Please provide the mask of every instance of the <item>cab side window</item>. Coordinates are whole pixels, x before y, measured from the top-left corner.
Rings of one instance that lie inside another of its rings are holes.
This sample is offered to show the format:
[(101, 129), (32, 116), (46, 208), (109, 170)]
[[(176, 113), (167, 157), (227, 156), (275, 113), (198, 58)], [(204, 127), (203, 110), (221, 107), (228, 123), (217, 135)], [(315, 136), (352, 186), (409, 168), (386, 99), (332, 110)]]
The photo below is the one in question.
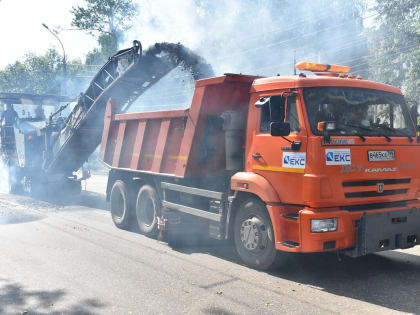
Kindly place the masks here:
[(300, 128), (298, 116), (296, 100), (296, 95), (292, 95), (288, 97), (287, 107), (286, 120), (290, 125), (290, 131), (293, 132), (300, 132)]
[(286, 120), (284, 116), (285, 110), (285, 98), (278, 96), (272, 96), (270, 100), (271, 104), (271, 116), (270, 113), (270, 107), (269, 102), (265, 103), (261, 110), (261, 117), (260, 132), (270, 132), (270, 122), (279, 122), (284, 121), (289, 123), (291, 132), (300, 132), (300, 127), (299, 122), (295, 95), (292, 95), (287, 98), (287, 107)]
[[(266, 102), (262, 108), (261, 117), (260, 132), (270, 132), (270, 126), (271, 122), (279, 122), (284, 121), (285, 105), (285, 98), (276, 95), (270, 97), (270, 102)], [(269, 107), (271, 103), (271, 108)]]

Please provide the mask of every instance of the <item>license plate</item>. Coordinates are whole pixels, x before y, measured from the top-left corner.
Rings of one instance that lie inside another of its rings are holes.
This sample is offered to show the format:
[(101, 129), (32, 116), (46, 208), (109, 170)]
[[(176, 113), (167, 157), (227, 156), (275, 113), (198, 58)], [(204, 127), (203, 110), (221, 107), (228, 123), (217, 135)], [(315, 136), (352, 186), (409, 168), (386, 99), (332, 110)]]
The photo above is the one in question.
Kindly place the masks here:
[(368, 160), (371, 161), (394, 161), (395, 159), (395, 151), (393, 150), (383, 150), (379, 151), (368, 151)]

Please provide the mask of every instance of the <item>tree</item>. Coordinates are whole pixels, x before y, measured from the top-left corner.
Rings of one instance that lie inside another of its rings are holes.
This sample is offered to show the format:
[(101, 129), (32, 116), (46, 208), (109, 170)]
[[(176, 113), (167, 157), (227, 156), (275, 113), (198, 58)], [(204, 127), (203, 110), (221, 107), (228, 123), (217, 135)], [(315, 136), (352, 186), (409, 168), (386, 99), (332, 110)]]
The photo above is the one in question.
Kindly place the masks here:
[(64, 86), (62, 56), (54, 49), (50, 49), (44, 55), (38, 56), (31, 54), (27, 54), (22, 61), (17, 61), (13, 64), (9, 64), (4, 70), (0, 71), (0, 92), (34, 93), (35, 94), (61, 94), (70, 96), (74, 96), (83, 90), (85, 82), (82, 78), (79, 78), (83, 72), (85, 67), (80, 61), (75, 60), (68, 62), (67, 82), (65, 91)]
[(96, 35), (101, 48), (100, 52), (103, 54), (108, 54), (108, 56), (113, 53), (118, 49), (118, 45), (121, 41), (125, 31), (131, 28), (131, 22), (137, 13), (137, 5), (131, 0), (85, 0), (87, 6), (77, 6), (72, 8), (71, 12), (74, 16), (72, 21), (72, 25), (85, 30), (89, 31), (90, 34), (94, 36)]
[(402, 88), (405, 95), (409, 99), (420, 101), (420, 2), (417, 0), (402, 0), (398, 1), (388, 0), (377, 0), (377, 4), (375, 10), (378, 14), (376, 20), (379, 26), (371, 30), (370, 35), (371, 42), (370, 59), (370, 70), (375, 80), (385, 82)]
[(99, 48), (95, 48), (91, 51), (86, 54), (86, 65), (96, 65), (98, 69), (105, 63), (109, 56), (112, 56), (118, 49), (118, 45), (116, 46), (114, 45), (114, 41), (111, 35), (105, 33), (100, 35), (98, 39)]
[(0, 91), (5, 92), (43, 93), (58, 94), (60, 88), (59, 71), (60, 73), (61, 58), (58, 52), (53, 49), (49, 49), (45, 55), (41, 56), (37, 56), (33, 54), (27, 54), (23, 61), (17, 61), (13, 64), (8, 65), (3, 71), (0, 71)]
[(112, 55), (118, 50), (118, 43), (122, 40), (124, 32), (131, 27), (131, 21), (137, 12), (137, 5), (131, 0), (85, 0), (86, 6), (72, 7), (73, 20), (72, 25), (85, 30), (98, 39), (99, 47), (87, 54), (85, 64), (77, 60), (68, 62), (67, 80), (64, 87), (62, 63), (61, 56), (56, 50), (52, 49), (42, 56), (31, 54), (26, 55), (23, 59), (7, 66), (4, 70), (0, 71), (0, 92), (15, 92), (45, 94), (60, 94), (74, 96), (83, 91), (88, 81), (100, 66)]

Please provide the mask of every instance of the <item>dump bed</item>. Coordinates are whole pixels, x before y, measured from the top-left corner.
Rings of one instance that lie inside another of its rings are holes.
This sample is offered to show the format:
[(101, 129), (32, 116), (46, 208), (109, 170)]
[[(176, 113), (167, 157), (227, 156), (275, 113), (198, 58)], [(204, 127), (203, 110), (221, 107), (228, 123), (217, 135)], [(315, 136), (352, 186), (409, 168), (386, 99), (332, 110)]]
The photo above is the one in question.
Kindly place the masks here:
[[(135, 171), (159, 174), (177, 177), (193, 177), (208, 174), (215, 175), (222, 174), (227, 171), (225, 146), (226, 122), (222, 117), (226, 117), (226, 113), (235, 113), (236, 117), (241, 117), (241, 126), (245, 128), (251, 85), (256, 77), (243, 75), (225, 74), (224, 76), (197, 81), (191, 107), (186, 110), (177, 110), (124, 114), (115, 114), (116, 102), (113, 98), (109, 100), (105, 116), (100, 155), (100, 160), (110, 167)], [(236, 156), (243, 153), (243, 147), (240, 146)], [(243, 139), (245, 133), (242, 130), (241, 134)]]

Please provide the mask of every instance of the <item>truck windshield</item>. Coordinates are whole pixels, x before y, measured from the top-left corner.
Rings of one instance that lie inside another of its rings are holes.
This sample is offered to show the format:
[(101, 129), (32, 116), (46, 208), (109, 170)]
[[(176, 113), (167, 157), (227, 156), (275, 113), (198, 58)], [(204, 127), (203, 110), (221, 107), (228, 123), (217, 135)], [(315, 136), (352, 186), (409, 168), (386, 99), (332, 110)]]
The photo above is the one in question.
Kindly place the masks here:
[(329, 135), (391, 136), (402, 137), (415, 136), (415, 130), (403, 97), (402, 95), (376, 90), (359, 88), (337, 87), (316, 87), (312, 88), (304, 88), (303, 94), (308, 114), (311, 129), (314, 134), (319, 135), (324, 134), (317, 130), (317, 123), (323, 121), (332, 121), (336, 122), (336, 130), (329, 131)]

